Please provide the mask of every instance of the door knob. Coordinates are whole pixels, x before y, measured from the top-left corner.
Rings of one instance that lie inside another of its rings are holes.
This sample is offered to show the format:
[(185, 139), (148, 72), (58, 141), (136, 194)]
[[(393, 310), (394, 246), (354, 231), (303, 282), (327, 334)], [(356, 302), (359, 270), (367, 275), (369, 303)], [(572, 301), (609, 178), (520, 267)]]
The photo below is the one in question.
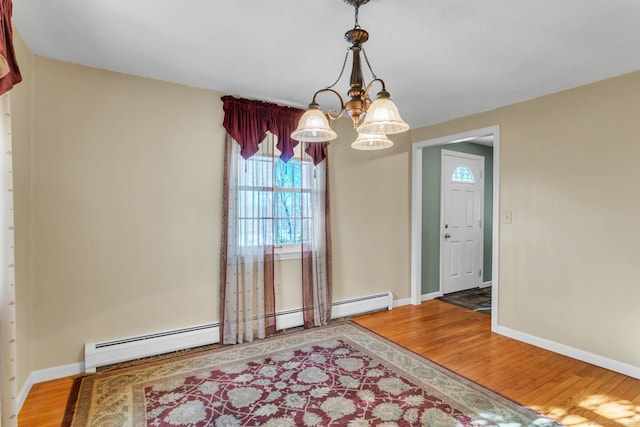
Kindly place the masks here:
[(445, 239), (447, 239), (451, 237), (451, 235), (449, 233), (445, 233), (444, 236)]

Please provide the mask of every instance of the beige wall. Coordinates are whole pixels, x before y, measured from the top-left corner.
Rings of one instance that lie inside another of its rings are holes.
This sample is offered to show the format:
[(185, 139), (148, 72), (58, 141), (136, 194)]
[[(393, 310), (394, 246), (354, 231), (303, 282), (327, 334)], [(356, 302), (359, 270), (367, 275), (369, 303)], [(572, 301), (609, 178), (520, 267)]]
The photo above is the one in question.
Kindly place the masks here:
[[(33, 196), (32, 215), (33, 296), (30, 303), (33, 311), (32, 353), (34, 370), (82, 361), (83, 344), (87, 342), (218, 321), (218, 276), (223, 142), (222, 111), (219, 93), (89, 68), (34, 56), (34, 141), (32, 157)], [(409, 133), (397, 137), (395, 148), (382, 153), (354, 152), (349, 146), (356, 134), (347, 120), (338, 125), (346, 140), (332, 143), (331, 154), (335, 300), (392, 290), (397, 298), (408, 298), (409, 206)], [(278, 309), (299, 308), (299, 268), (288, 261), (278, 266)]]
[(410, 297), (410, 147), (410, 132), (389, 136), (395, 142), (392, 148), (380, 151), (357, 151), (349, 146), (357, 137), (350, 120), (343, 119), (335, 128), (340, 138), (331, 144), (330, 168), (333, 256), (333, 299), (338, 300), (387, 291), (394, 293), (394, 299), (401, 299)]
[(81, 361), (85, 342), (217, 321), (221, 189), (221, 173), (224, 138), (220, 94), (71, 64), (34, 56), (34, 143), (32, 156), (33, 196), (33, 369), (39, 369)]
[(16, 313), (18, 377), (18, 389), (22, 388), (32, 370), (32, 348), (31, 344), (32, 318), (31, 302), (32, 294), (31, 263), (31, 153), (32, 127), (32, 65), (33, 57), (18, 33), (14, 31), (14, 43), (23, 80), (9, 92), (12, 113), (13, 174), (14, 184), (15, 242), (16, 272)]
[(640, 258), (640, 229), (634, 225), (640, 215), (640, 198), (638, 194), (640, 147), (640, 71), (627, 75), (453, 121), (413, 131), (413, 142), (494, 125), (500, 125), (500, 209), (512, 211), (513, 223), (500, 225), (499, 323), (503, 326), (635, 366), (640, 365), (640, 313), (637, 306), (640, 299), (640, 282), (633, 269)]

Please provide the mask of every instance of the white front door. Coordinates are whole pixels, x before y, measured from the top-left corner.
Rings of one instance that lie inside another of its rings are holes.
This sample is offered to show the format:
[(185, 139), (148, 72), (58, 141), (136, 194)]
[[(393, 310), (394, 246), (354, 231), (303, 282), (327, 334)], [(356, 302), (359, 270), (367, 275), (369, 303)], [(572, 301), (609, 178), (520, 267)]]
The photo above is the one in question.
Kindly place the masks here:
[(441, 203), (441, 289), (444, 294), (477, 287), (482, 285), (484, 194), (484, 157), (470, 154), (446, 150), (442, 150)]

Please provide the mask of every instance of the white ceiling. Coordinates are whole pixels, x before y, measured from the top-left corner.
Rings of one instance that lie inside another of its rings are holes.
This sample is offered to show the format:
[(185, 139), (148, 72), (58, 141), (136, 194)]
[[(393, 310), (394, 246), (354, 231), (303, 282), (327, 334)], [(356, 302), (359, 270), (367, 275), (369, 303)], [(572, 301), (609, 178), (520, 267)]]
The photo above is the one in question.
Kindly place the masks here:
[[(360, 8), (360, 25), (371, 34), (365, 48), (375, 73), (384, 81), (405, 120), (414, 128), (486, 110), (640, 69), (640, 0), (373, 0)], [(342, 34), (353, 26), (353, 8), (338, 0), (14, 0), (14, 24), (34, 54), (110, 70), (220, 91), (228, 94), (305, 107), (315, 91), (332, 83), (338, 77), (347, 47)], [(345, 97), (350, 65), (338, 89)], [(332, 97), (322, 98), (327, 107), (335, 103)]]

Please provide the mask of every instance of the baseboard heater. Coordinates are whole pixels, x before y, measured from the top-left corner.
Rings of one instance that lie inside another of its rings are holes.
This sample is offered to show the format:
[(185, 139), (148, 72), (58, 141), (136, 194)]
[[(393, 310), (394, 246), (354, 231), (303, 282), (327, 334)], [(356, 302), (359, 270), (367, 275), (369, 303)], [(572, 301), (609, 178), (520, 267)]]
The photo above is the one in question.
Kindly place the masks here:
[[(135, 336), (100, 342), (85, 343), (85, 372), (90, 373), (96, 372), (97, 367), (123, 362), (184, 349), (197, 347), (212, 344), (219, 342), (219, 322), (143, 335)], [(332, 320), (386, 309), (391, 310), (393, 305), (393, 296), (391, 292), (387, 292), (378, 294), (332, 302)], [(298, 327), (303, 325), (303, 316), (301, 308), (276, 313), (277, 328), (280, 330)]]

